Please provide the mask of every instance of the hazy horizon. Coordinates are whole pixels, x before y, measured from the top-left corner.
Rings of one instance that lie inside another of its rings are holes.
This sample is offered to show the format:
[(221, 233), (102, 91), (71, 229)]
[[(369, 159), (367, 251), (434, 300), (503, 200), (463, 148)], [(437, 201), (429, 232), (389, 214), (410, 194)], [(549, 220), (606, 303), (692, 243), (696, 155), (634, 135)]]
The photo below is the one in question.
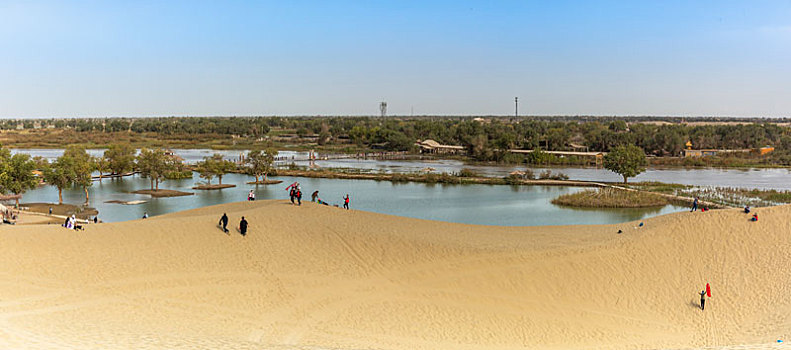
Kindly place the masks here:
[(231, 1), (116, 2), (0, 1), (0, 118), (26, 118), (218, 116), (376, 116), (380, 100), (388, 102), (388, 116), (513, 116), (515, 97), (519, 97), (519, 116), (536, 116), (791, 117), (791, 3), (790, 1), (737, 2), (731, 1), (681, 2), (560, 1), (547, 3), (515, 1), (488, 2), (476, 1), (323, 2)]

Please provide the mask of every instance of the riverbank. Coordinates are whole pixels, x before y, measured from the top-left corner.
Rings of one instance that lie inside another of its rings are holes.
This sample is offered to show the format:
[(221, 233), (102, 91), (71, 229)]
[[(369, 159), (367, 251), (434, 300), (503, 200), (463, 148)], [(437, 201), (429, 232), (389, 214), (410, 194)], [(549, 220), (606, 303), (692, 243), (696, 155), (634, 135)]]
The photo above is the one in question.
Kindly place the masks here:
[(440, 173), (354, 173), (324, 170), (310, 170), (278, 169), (276, 175), (269, 176), (292, 176), (314, 178), (370, 180), (398, 182), (463, 184), (517, 185), (571, 186), (578, 187), (602, 187), (604, 183), (585, 181), (542, 179), (501, 178), (477, 176), (472, 177), (458, 176), (452, 174)]
[(52, 210), (52, 215), (66, 217), (74, 215), (79, 219), (87, 220), (98, 214), (98, 211), (94, 208), (74, 205), (65, 203), (61, 204), (53, 203), (20, 203), (20, 207), (25, 211), (36, 213), (49, 215), (50, 207)]
[[(95, 225), (77, 233), (52, 225), (8, 227), (0, 231), (0, 285), (5, 285), (0, 315), (14, 319), (1, 330), (0, 348), (21, 348), (33, 343), (50, 347), (83, 348), (101, 339), (101, 348), (170, 348), (174, 343), (193, 348), (348, 349), (373, 348), (402, 349), (630, 349), (639, 348), (768, 347), (791, 331), (783, 319), (791, 310), (791, 305), (775, 302), (787, 296), (791, 257), (778, 247), (789, 245), (785, 218), (791, 216), (791, 206), (760, 209), (761, 222), (753, 223), (737, 210), (673, 214), (644, 220), (642, 229), (636, 223), (545, 227), (501, 227), (454, 224), (390, 216), (305, 203), (300, 208), (283, 201), (244, 201), (126, 222)], [(226, 211), (234, 228), (242, 215), (251, 223), (248, 236), (242, 238), (233, 228), (228, 236), (216, 227), (218, 216)], [(702, 312), (697, 305), (698, 292), (710, 282), (713, 295)]]

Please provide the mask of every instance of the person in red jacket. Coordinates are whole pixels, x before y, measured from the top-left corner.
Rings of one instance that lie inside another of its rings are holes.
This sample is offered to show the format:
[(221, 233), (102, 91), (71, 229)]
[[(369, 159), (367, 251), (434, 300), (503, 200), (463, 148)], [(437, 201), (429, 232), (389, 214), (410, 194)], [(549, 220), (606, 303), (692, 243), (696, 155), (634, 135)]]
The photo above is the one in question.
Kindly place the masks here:
[(347, 193), (346, 196), (344, 198), (344, 203), (343, 207), (347, 210), (349, 210), (349, 196)]

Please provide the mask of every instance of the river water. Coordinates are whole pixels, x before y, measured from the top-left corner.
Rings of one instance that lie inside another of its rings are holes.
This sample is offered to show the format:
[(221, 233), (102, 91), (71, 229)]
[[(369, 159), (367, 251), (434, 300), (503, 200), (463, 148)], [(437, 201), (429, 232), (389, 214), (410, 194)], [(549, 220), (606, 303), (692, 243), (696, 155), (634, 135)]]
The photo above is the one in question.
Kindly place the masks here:
[[(735, 169), (701, 168), (688, 169), (671, 167), (673, 168), (651, 168), (629, 181), (654, 181), (702, 186), (749, 188), (791, 190), (791, 169)], [(321, 168), (339, 168), (362, 169), (378, 172), (416, 172), (429, 167), (438, 172), (456, 173), (465, 167), (485, 176), (505, 176), (515, 170), (524, 170), (525, 166), (492, 166), (470, 165), (458, 160), (385, 160), (363, 159), (340, 159), (336, 160), (318, 160), (314, 163)], [(566, 174), (571, 180), (604, 181), (618, 182), (622, 180), (620, 176), (605, 169), (585, 167), (533, 167), (532, 170), (537, 174), (547, 169)], [(206, 149), (173, 149), (174, 153), (180, 156), (188, 163), (193, 164), (207, 156), (217, 153), (230, 160), (238, 160), (240, 155), (247, 152), (238, 150), (228, 151), (218, 151)], [(12, 149), (13, 153), (22, 152), (50, 159), (54, 159), (63, 153), (63, 149)], [(279, 165), (292, 162), (300, 165), (307, 165), (307, 152), (281, 151), (279, 155), (288, 159)], [(100, 156), (104, 150), (93, 149), (88, 151), (91, 155)]]
[[(160, 187), (196, 193), (192, 196), (168, 198), (153, 198), (128, 192), (149, 187), (149, 181), (138, 176), (98, 181), (89, 189), (91, 200), (89, 204), (99, 210), (99, 218), (108, 222), (138, 219), (145, 213), (156, 215), (217, 204), (245, 200), (247, 192), (254, 189), (258, 199), (287, 199), (286, 184), (299, 181), (303, 186), (304, 199), (308, 201), (313, 190), (320, 190), (320, 197), (329, 203), (340, 204), (343, 194), (350, 193), (353, 208), (387, 214), (425, 219), (473, 224), (526, 226), (541, 225), (618, 223), (683, 210), (675, 206), (651, 209), (572, 209), (553, 205), (550, 201), (560, 195), (582, 190), (572, 187), (424, 184), (420, 183), (393, 183), (385, 181), (278, 177), (285, 184), (264, 186), (246, 185), (252, 179), (246, 175), (229, 174), (224, 177), (224, 183), (237, 184), (236, 188), (208, 191), (190, 190), (200, 179), (195, 173), (193, 179), (165, 181)], [(791, 190), (791, 172), (786, 169), (701, 169), (651, 168), (631, 181), (655, 181), (703, 186), (735, 187)], [(465, 167), (486, 176), (502, 176), (525, 167), (469, 165), (457, 160), (398, 160), (340, 159), (315, 162), (319, 167), (361, 169), (376, 172), (415, 172), (431, 166), (435, 172), (455, 173)], [(564, 173), (574, 180), (605, 181), (620, 181), (618, 175), (603, 169), (589, 168), (555, 167), (551, 171)], [(236, 160), (245, 151), (218, 151), (203, 149), (173, 150), (188, 163), (194, 163), (217, 152), (228, 159)], [(57, 190), (49, 185), (25, 193), (23, 202), (52, 202), (57, 200)], [(11, 152), (22, 152), (51, 159), (61, 156), (63, 150), (35, 149), (16, 149)], [(84, 202), (84, 192), (80, 189), (64, 190), (64, 199), (66, 203), (80, 204)], [(287, 163), (307, 164), (307, 154), (303, 152), (281, 152)], [(137, 205), (126, 205), (106, 202), (113, 200), (124, 201), (143, 200), (147, 202)], [(88, 150), (93, 155), (101, 155), (103, 150)], [(531, 168), (537, 174), (547, 168)]]
[[(392, 183), (387, 181), (278, 177), (284, 183), (275, 185), (248, 185), (244, 183), (253, 179), (248, 176), (233, 173), (224, 176), (223, 183), (236, 184), (235, 188), (207, 191), (191, 190), (192, 186), (200, 180), (196, 173), (193, 179), (165, 181), (160, 187), (196, 193), (190, 196), (166, 198), (157, 198), (129, 193), (135, 190), (149, 188), (149, 180), (137, 176), (97, 181), (89, 189), (91, 206), (99, 209), (99, 218), (106, 222), (123, 221), (141, 218), (144, 213), (155, 215), (218, 204), (244, 200), (251, 189), (255, 191), (257, 199), (288, 199), (287, 184), (299, 181), (302, 188), (304, 201), (309, 201), (311, 192), (319, 190), (319, 198), (332, 204), (342, 206), (342, 199), (345, 194), (350, 194), (352, 208), (386, 214), (424, 219), (473, 224), (520, 226), (576, 224), (601, 224), (625, 222), (686, 209), (674, 206), (650, 209), (579, 210), (552, 205), (551, 200), (559, 195), (578, 191), (583, 189), (574, 187), (479, 185), (458, 185), (411, 183)], [(56, 187), (44, 186), (24, 194), (22, 202), (56, 202), (58, 197)], [(64, 190), (64, 202), (78, 204), (84, 203), (84, 193), (81, 188)], [(106, 202), (111, 200), (127, 201), (144, 200), (144, 204), (128, 205)]]

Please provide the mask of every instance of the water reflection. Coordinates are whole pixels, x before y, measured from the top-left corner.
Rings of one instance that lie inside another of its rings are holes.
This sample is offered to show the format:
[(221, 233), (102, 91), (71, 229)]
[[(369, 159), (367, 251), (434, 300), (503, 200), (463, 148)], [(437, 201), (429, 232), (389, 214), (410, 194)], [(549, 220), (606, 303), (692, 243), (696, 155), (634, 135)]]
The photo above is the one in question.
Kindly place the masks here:
[[(150, 215), (156, 215), (217, 204), (246, 200), (247, 192), (254, 190), (257, 199), (288, 199), (288, 194), (284, 187), (295, 181), (299, 181), (305, 194), (303, 199), (308, 200), (312, 191), (319, 190), (319, 198), (334, 205), (342, 206), (342, 199), (345, 194), (351, 195), (351, 208), (394, 215), (434, 220), (474, 224), (520, 226), (576, 224), (600, 224), (624, 222), (686, 209), (672, 206), (655, 209), (620, 209), (584, 210), (561, 207), (551, 204), (551, 200), (557, 196), (582, 190), (578, 187), (478, 185), (438, 184), (358, 180), (278, 177), (284, 184), (260, 186), (246, 184), (250, 177), (237, 174), (229, 174), (224, 177), (224, 183), (234, 184), (238, 187), (209, 191), (191, 190), (198, 178), (166, 181), (160, 187), (195, 193), (191, 196), (167, 198), (155, 198), (129, 193), (135, 190), (149, 188), (149, 181), (138, 176), (98, 181), (90, 188), (90, 205), (99, 209), (99, 217), (106, 222), (139, 219), (145, 211)], [(24, 194), (23, 202), (57, 202), (57, 188), (46, 186)], [(63, 192), (65, 202), (79, 204), (84, 202), (84, 192), (80, 189), (68, 189)], [(106, 202), (112, 200), (126, 201), (141, 200), (147, 201), (139, 205), (125, 205)]]

